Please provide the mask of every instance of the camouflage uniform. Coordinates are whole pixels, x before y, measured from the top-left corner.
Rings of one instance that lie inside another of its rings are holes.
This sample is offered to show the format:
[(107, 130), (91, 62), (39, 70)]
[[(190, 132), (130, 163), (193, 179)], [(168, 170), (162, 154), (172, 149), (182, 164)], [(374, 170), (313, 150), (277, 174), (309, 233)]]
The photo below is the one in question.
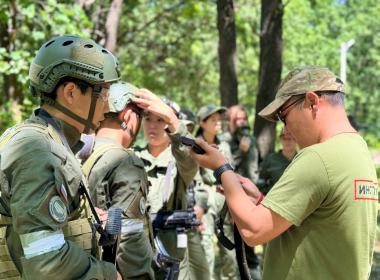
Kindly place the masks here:
[[(206, 257), (206, 253), (201, 243), (202, 239), (201, 233), (196, 230), (192, 230), (187, 232), (188, 240), (188, 255), (190, 279), (210, 280), (210, 273)], [(199, 207), (203, 209), (204, 213), (207, 213), (208, 209), (208, 192), (207, 188), (203, 183), (198, 171), (196, 175), (188, 190), (187, 196), (188, 202), (188, 208), (191, 209), (195, 206)], [(189, 127), (194, 130), (196, 121), (196, 116), (191, 110), (187, 109), (181, 108), (180, 114), (180, 118), (187, 127), (190, 133)]]
[[(235, 172), (245, 177), (249, 178), (252, 182), (256, 183), (258, 181), (259, 173), (258, 167), (259, 155), (256, 140), (253, 136), (250, 135), (249, 127), (241, 127), (236, 130), (234, 134), (232, 134), (229, 132), (223, 134), (223, 139), (228, 142), (230, 147), (235, 166)], [(259, 265), (259, 260), (255, 252), (254, 248), (246, 247), (246, 257), (249, 269), (250, 269), (252, 279), (257, 280), (261, 279), (261, 273)], [(243, 137), (249, 137), (250, 141), (250, 145), (249, 150), (245, 152), (240, 149), (240, 141)]]
[[(91, 243), (92, 232), (88, 219), (84, 217), (81, 207), (81, 198), (78, 192), (79, 185), (83, 177), (79, 164), (70, 149), (78, 146), (79, 134), (74, 128), (65, 123), (51, 117), (47, 112), (40, 110), (30, 119), (25, 124), (37, 124), (46, 129), (39, 131), (27, 126), (14, 135), (1, 151), (1, 198), (6, 205), (7, 213), (11, 218), (6, 230), (6, 243), (13, 262), (24, 279), (116, 279), (116, 269), (112, 264), (99, 261), (89, 254), (94, 248)], [(66, 145), (58, 144), (51, 136), (48, 131), (49, 124), (53, 132), (60, 137)], [(10, 275), (1, 275), (6, 278), (19, 274), (15, 271)], [(82, 243), (81, 247), (70, 240)], [(77, 241), (73, 235), (78, 235)], [(82, 249), (87, 249), (87, 253)]]
[(106, 210), (112, 207), (118, 207), (122, 209), (122, 229), (120, 239), (117, 245), (116, 256), (116, 262), (118, 270), (125, 279), (154, 279), (153, 272), (151, 265), (153, 255), (152, 246), (150, 240), (150, 230), (148, 213), (145, 206), (146, 202), (148, 182), (143, 163), (140, 158), (137, 157), (132, 150), (127, 150), (110, 138), (102, 137), (95, 137), (94, 155), (99, 150), (103, 150), (101, 157), (98, 157), (96, 162), (92, 167), (88, 177), (91, 197), (97, 207)]
[[(206, 257), (206, 253), (201, 243), (202, 241), (202, 237), (201, 233), (195, 230), (192, 230), (187, 232), (188, 238), (188, 251), (189, 265), (190, 279), (202, 279), (206, 280), (210, 279), (210, 273), (209, 268)], [(188, 206), (194, 205), (199, 207), (203, 209), (204, 213), (207, 213), (208, 209), (208, 193), (207, 188), (203, 183), (198, 172), (192, 183), (192, 186), (189, 190), (187, 195), (188, 197)]]
[(260, 178), (258, 184), (258, 186), (261, 192), (266, 195), (277, 181), (278, 181), (291, 161), (284, 156), (281, 150), (274, 153), (269, 154), (265, 159), (260, 165)]
[[(6, 131), (1, 138), (0, 145), (1, 227), (1, 279), (18, 279), (18, 274), (24, 279), (117, 279), (117, 272), (114, 265), (97, 260), (93, 255), (97, 255), (96, 240), (88, 210), (82, 194), (86, 183), (77, 160), (73, 155), (80, 147), (80, 131), (70, 125), (51, 116), (44, 109), (39, 109), (29, 120)], [(84, 125), (84, 130), (94, 129), (92, 110), (96, 108), (96, 101), (102, 93), (99, 84), (110, 83), (119, 79), (118, 65), (114, 56), (90, 39), (83, 39), (73, 36), (60, 36), (49, 41), (40, 48), (30, 68), (29, 75), (32, 93), (41, 97), (42, 101), (71, 118)], [(92, 89), (88, 118), (81, 118), (55, 100), (54, 92), (62, 78), (77, 78), (77, 82), (87, 83)]]
[[(224, 204), (225, 200), (223, 195), (216, 191), (217, 186), (212, 169), (200, 168), (200, 172), (203, 182), (206, 186), (208, 188), (209, 196), (208, 202), (209, 206), (208, 212), (203, 216), (206, 228), (202, 233), (202, 245), (206, 253), (206, 257), (209, 264), (210, 271), (214, 278), (219, 279), (234, 279), (238, 274), (235, 250), (227, 250), (224, 246), (217, 242), (218, 249), (214, 248), (214, 244), (215, 222)], [(233, 225), (231, 224), (229, 215), (227, 215), (223, 228), (226, 236), (231, 240), (233, 240)], [(218, 144), (219, 149), (224, 155), (224, 156), (232, 161), (232, 156), (228, 145), (225, 141)], [(216, 250), (218, 250), (217, 261), (215, 254)]]
[[(192, 181), (197, 171), (197, 163), (191, 158), (187, 148), (180, 144), (179, 136), (190, 136), (185, 125), (181, 122), (176, 131), (168, 134), (172, 144), (169, 146), (156, 158), (149, 153), (148, 147), (136, 151), (136, 154), (143, 160), (150, 184), (148, 195), (147, 205), (152, 213), (156, 213), (163, 207), (163, 189), (165, 175), (169, 166), (173, 166), (171, 171), (170, 182), (168, 190), (168, 210), (185, 210), (187, 207), (187, 199), (186, 195), (188, 187)], [(158, 235), (170, 256), (181, 259), (187, 259), (187, 255), (186, 244), (180, 244), (176, 231), (161, 231)], [(179, 279), (189, 279), (188, 265), (187, 262), (181, 262)]]
[[(249, 178), (252, 182), (257, 182), (258, 178), (258, 173), (259, 168), (258, 167), (259, 155), (257, 147), (256, 139), (249, 134), (245, 135), (240, 131), (245, 128), (239, 129), (239, 127), (233, 135), (229, 132), (223, 134), (223, 138), (221, 138), (222, 141), (226, 141), (229, 144), (233, 159), (234, 163), (235, 172), (245, 177)], [(239, 147), (242, 136), (247, 137), (251, 140), (251, 144), (249, 150), (246, 152), (242, 151)]]

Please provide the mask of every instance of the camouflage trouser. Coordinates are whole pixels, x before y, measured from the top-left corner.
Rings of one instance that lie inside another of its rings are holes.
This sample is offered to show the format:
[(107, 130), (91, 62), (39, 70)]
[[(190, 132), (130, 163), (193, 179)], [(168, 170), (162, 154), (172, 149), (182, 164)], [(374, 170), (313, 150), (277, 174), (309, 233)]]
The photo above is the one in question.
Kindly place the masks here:
[[(209, 207), (208, 212), (204, 216), (204, 221), (206, 228), (204, 232), (202, 232), (202, 245), (206, 253), (206, 258), (209, 266), (211, 277), (210, 279), (238, 279), (237, 263), (236, 262), (235, 250), (230, 251), (226, 249), (216, 240), (214, 232), (215, 232), (215, 221), (219, 214), (219, 213), (223, 206), (225, 200), (223, 195), (210, 188), (208, 201)], [(227, 215), (224, 227), (226, 236), (231, 240), (233, 240), (233, 229), (228, 217)]]
[(201, 237), (200, 233), (191, 230), (188, 234), (188, 247), (189, 265), (189, 269), (190, 279), (203, 280), (210, 280), (210, 273), (204, 249), (201, 244)]
[(187, 250), (183, 259), (180, 263), (180, 268), (178, 280), (188, 280), (192, 278), (190, 278), (189, 269), (189, 265), (188, 252)]

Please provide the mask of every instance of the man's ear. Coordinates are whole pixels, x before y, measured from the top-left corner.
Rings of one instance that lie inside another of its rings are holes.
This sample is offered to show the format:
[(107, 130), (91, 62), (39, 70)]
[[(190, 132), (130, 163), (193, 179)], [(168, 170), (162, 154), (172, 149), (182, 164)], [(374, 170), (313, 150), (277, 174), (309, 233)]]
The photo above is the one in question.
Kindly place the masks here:
[(125, 123), (128, 124), (131, 119), (132, 110), (128, 109), (130, 108), (126, 108), (121, 112), (120, 112), (118, 116), (119, 120), (120, 120)]
[(309, 108), (314, 111), (317, 110), (320, 102), (319, 96), (314, 92), (307, 92), (305, 96), (306, 103), (307, 107), (311, 107)]
[(76, 86), (73, 82), (70, 82), (63, 84), (62, 92), (62, 96), (65, 101), (66, 102), (71, 105), (74, 103), (74, 94), (76, 93), (72, 92), (75, 90)]

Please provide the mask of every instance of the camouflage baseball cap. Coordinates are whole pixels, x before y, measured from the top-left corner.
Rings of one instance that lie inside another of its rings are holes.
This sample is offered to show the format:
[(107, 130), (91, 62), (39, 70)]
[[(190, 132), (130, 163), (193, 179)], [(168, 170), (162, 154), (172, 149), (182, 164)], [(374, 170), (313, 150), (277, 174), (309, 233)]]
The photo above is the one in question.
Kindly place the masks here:
[(221, 113), (222, 115), (225, 111), (226, 113), (227, 108), (225, 107), (217, 107), (211, 103), (200, 108), (197, 113), (197, 116), (200, 122), (204, 120), (213, 114), (217, 112)]
[(194, 112), (189, 109), (185, 108), (181, 108), (180, 112), (179, 117), (185, 125), (193, 124), (194, 126), (196, 123), (196, 116)]
[(289, 72), (282, 81), (277, 92), (274, 100), (258, 113), (260, 116), (268, 120), (273, 121), (277, 121), (276, 115), (277, 111), (293, 96), (300, 95), (310, 92), (330, 91), (335, 92), (344, 92), (344, 83), (332, 72), (328, 69), (320, 66), (306, 66), (302, 67), (296, 68)]
[(137, 89), (138, 88), (133, 85), (125, 82), (119, 82), (112, 84), (110, 87), (108, 103), (109, 103), (109, 112), (113, 113), (117, 113), (123, 111), (127, 105), (131, 103), (131, 99), (135, 97), (134, 93)]

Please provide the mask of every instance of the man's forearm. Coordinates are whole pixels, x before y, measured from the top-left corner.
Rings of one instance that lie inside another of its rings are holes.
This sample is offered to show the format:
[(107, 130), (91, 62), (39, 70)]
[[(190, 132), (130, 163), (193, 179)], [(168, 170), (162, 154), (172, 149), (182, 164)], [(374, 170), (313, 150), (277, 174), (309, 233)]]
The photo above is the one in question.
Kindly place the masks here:
[(273, 239), (288, 229), (292, 224), (281, 216), (260, 204), (261, 205), (256, 206), (257, 201), (260, 199), (260, 195), (252, 199), (248, 196), (241, 185), (237, 176), (233, 171), (225, 171), (221, 177), (227, 203), (231, 214), (236, 224), (243, 239), (248, 245), (253, 246), (265, 243)]

